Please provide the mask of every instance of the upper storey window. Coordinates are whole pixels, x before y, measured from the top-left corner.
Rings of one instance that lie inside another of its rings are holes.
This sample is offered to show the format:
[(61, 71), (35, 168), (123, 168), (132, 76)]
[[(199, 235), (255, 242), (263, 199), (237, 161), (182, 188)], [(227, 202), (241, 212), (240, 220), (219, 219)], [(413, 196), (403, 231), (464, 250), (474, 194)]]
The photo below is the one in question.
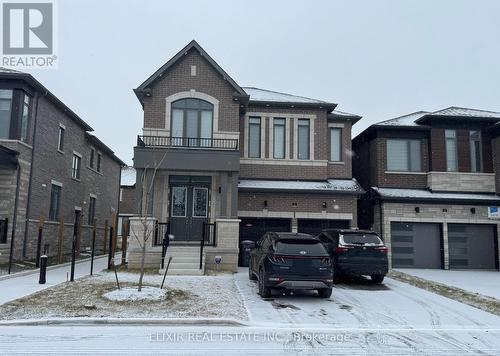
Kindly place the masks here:
[(10, 137), (11, 113), (12, 102), (12, 98), (13, 90), (6, 90), (2, 89), (0, 92), (0, 137), (5, 139)]
[(212, 137), (213, 125), (213, 105), (207, 101), (190, 98), (178, 100), (172, 103), (171, 128), (171, 135), (174, 145), (205, 146), (210, 146)]
[(470, 132), (469, 136), (470, 138), (470, 148), (471, 164), (471, 168), (472, 172), (483, 172), (482, 158), (481, 139), (480, 131), (475, 130)]
[(447, 171), (454, 172), (458, 171), (457, 154), (457, 145), (456, 130), (445, 130), (446, 148), (446, 153)]
[(421, 147), (421, 141), (417, 139), (389, 139), (387, 142), (387, 170), (391, 171), (412, 172), (419, 172), (422, 170)]
[(298, 122), (298, 159), (303, 160), (310, 160), (310, 124), (309, 119), (299, 119)]
[(0, 89), (0, 139), (12, 139), (26, 141), (28, 140), (28, 133), (30, 117), (31, 97), (22, 91), (20, 90)]
[(261, 117), (249, 117), (249, 124), (248, 147), (248, 157), (253, 158), (261, 158)]

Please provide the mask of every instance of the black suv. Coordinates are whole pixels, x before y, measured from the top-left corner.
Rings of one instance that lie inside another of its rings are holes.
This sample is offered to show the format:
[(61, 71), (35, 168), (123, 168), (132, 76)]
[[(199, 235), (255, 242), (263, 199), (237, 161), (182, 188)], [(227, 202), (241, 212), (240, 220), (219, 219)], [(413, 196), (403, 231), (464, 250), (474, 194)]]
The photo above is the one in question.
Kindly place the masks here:
[(332, 265), (329, 255), (319, 239), (307, 234), (279, 232), (267, 232), (256, 244), (256, 248), (251, 251), (249, 267), (249, 280), (258, 280), (260, 297), (270, 298), (272, 288), (287, 289), (316, 289), (322, 298), (329, 298), (332, 293)]
[(322, 231), (317, 237), (323, 244), (332, 258), (333, 266), (333, 275), (334, 283), (338, 283), (343, 276), (356, 277), (356, 276), (369, 275), (374, 283), (382, 283), (386, 274), (388, 273), (388, 249), (377, 234), (372, 231), (351, 229), (347, 230), (339, 229), (328, 229)]

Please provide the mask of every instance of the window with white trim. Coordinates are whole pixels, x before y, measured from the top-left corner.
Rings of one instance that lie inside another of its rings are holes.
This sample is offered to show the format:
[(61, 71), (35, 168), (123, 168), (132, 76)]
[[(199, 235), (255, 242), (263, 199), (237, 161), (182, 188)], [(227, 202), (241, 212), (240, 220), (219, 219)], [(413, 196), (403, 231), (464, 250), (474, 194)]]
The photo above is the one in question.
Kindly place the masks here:
[(298, 126), (298, 134), (297, 132), (298, 140), (298, 149), (297, 151), (299, 160), (310, 160), (310, 119), (298, 119), (297, 128)]
[(261, 117), (249, 117), (248, 144), (248, 158), (261, 158)]
[(75, 179), (80, 180), (81, 174), (81, 157), (76, 154), (73, 154), (72, 165), (72, 178)]
[(286, 143), (286, 138), (285, 134), (286, 128), (286, 118), (274, 118), (273, 121), (273, 158), (278, 159), (285, 159)]
[(342, 129), (340, 128), (332, 128), (334, 127), (330, 128), (330, 161), (333, 162), (341, 162), (342, 160)]
[(456, 130), (445, 130), (446, 152), (447, 171), (454, 172), (458, 171), (457, 152), (457, 145)]

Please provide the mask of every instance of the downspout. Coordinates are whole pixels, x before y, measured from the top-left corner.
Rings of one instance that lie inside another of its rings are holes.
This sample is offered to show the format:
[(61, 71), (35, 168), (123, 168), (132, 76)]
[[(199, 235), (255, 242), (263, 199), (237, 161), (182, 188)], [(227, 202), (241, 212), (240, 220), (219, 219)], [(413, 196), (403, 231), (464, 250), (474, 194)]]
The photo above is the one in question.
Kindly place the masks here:
[(17, 222), (17, 215), (19, 195), (20, 185), (21, 168), (19, 163), (18, 163), (16, 171), (16, 189), (14, 207), (14, 211), (12, 223), (12, 228), (10, 246), (9, 259), (8, 270), (8, 274), (10, 274), (13, 260), (14, 244), (15, 235)]
[[(39, 107), (39, 102), (41, 97), (38, 93), (36, 96), (36, 108), (34, 118), (33, 138), (32, 143), (32, 148), (30, 169), (30, 173), (28, 187), (28, 193), (26, 210), (25, 223), (25, 228), (23, 246), (23, 257), (26, 258), (27, 256), (26, 252), (27, 248), (28, 230), (30, 215), (31, 198), (32, 188), (33, 172), (35, 147), (36, 140), (37, 126)], [(42, 97), (46, 96), (48, 92), (46, 90)]]

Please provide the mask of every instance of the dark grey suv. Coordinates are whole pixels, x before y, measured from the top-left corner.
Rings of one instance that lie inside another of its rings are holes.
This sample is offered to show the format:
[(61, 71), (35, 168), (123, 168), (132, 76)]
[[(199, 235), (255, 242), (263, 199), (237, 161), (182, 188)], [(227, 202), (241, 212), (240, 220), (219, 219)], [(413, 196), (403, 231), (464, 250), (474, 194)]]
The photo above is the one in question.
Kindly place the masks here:
[(278, 232), (268, 232), (257, 242), (256, 247), (251, 253), (249, 267), (249, 279), (258, 280), (260, 297), (266, 298), (271, 295), (271, 289), (296, 289), (317, 290), (321, 298), (328, 298), (332, 295), (333, 273), (330, 257), (319, 239), (307, 234)]

